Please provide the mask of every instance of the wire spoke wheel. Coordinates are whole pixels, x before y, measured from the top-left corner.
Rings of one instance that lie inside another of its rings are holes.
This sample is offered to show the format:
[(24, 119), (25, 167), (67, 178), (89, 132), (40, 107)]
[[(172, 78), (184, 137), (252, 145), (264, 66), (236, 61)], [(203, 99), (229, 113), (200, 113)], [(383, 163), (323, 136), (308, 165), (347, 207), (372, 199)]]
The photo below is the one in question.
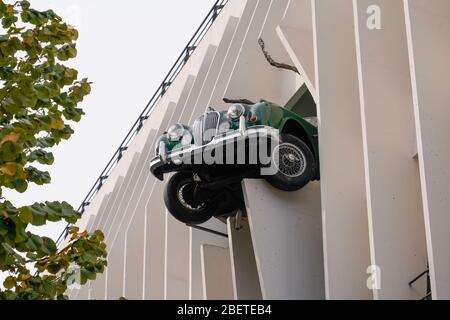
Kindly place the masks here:
[(306, 168), (306, 158), (302, 150), (293, 144), (289, 143), (282, 143), (275, 148), (273, 155), (273, 160), (279, 172), (286, 176), (291, 177), (297, 177), (303, 174)]
[(273, 165), (276, 170), (275, 174), (267, 175), (265, 179), (274, 187), (286, 191), (295, 191), (305, 186), (308, 182), (312, 180), (315, 174), (315, 169), (316, 165), (314, 156), (307, 144), (297, 137), (286, 133), (281, 133), (281, 141), (273, 150), (271, 160)]
[(188, 182), (188, 183), (180, 185), (180, 188), (178, 189), (177, 196), (181, 204), (187, 208), (193, 211), (199, 211), (203, 209), (205, 207), (206, 203), (195, 203), (195, 201), (193, 195), (196, 187), (194, 183)]

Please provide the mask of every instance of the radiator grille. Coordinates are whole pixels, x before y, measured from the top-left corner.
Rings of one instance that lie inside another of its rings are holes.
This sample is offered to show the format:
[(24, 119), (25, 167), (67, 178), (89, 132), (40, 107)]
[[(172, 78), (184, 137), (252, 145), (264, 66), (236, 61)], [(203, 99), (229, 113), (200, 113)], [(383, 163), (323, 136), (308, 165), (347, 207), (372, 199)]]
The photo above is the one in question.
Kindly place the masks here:
[(213, 111), (215, 112), (208, 112), (198, 118), (194, 121), (193, 128), (194, 141), (196, 145), (203, 145), (209, 143), (215, 136), (217, 134), (220, 117), (220, 113)]

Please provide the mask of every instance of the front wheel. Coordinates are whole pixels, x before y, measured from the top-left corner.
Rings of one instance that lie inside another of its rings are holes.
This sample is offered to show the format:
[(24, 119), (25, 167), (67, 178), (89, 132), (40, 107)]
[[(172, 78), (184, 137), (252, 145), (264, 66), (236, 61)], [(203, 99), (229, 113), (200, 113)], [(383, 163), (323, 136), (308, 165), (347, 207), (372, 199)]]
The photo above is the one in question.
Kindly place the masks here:
[(200, 187), (200, 183), (194, 179), (193, 173), (187, 172), (178, 172), (171, 177), (167, 183), (164, 192), (164, 202), (169, 212), (178, 220), (187, 224), (200, 224), (205, 222), (211, 218), (214, 214), (217, 206), (217, 201), (215, 201)]
[(295, 191), (300, 189), (313, 179), (316, 169), (316, 165), (313, 153), (307, 145), (300, 139), (290, 134), (281, 134), (280, 143), (274, 148), (271, 159), (276, 168), (276, 173), (272, 175), (267, 176), (266, 179), (270, 184), (278, 189), (285, 191)]

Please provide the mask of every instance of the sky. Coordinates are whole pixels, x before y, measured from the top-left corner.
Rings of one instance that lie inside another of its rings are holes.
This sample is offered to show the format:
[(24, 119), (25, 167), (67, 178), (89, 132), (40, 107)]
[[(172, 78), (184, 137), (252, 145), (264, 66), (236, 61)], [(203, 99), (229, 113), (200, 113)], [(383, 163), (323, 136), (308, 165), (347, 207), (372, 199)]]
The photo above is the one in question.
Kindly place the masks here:
[[(93, 82), (92, 92), (81, 105), (86, 114), (80, 123), (73, 126), (75, 133), (69, 140), (63, 142), (53, 150), (55, 161), (53, 165), (45, 168), (53, 177), (50, 185), (40, 186), (30, 185), (29, 189), (23, 194), (5, 190), (3, 195), (16, 205), (24, 205), (46, 201), (66, 201), (77, 208), (163, 79), (216, 0), (213, 0), (76, 0), (30, 0), (32, 7), (41, 10), (52, 9), (67, 22), (79, 30), (80, 36), (77, 44), (78, 56), (69, 63), (78, 70), (80, 78), (86, 77)], [(61, 223), (52, 223), (30, 231), (56, 238), (65, 224)]]

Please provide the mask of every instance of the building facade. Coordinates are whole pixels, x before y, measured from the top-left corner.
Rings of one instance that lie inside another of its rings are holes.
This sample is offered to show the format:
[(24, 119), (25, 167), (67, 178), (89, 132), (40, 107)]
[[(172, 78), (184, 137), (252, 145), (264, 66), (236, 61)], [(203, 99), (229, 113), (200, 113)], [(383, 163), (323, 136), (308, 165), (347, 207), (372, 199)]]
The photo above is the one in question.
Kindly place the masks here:
[[(79, 226), (91, 230), (100, 229), (105, 232), (109, 253), (109, 263), (106, 272), (80, 289), (71, 289), (70, 296), (75, 299), (116, 299), (123, 296), (129, 299), (420, 299), (428, 295), (435, 299), (450, 299), (450, 75), (450, 1), (444, 0), (229, 0), (226, 4), (216, 7), (214, 22), (204, 34), (179, 73), (168, 85), (121, 157), (86, 208)], [(177, 122), (190, 123), (210, 106), (223, 111), (228, 107), (222, 98), (245, 98), (256, 101), (263, 99), (285, 106), (292, 98), (310, 95), (318, 121), (321, 179), (292, 194), (276, 190), (262, 180), (246, 180), (242, 183), (248, 217), (229, 217), (226, 223), (214, 218), (201, 226), (209, 230), (189, 227), (175, 220), (166, 210), (163, 200), (164, 183), (155, 179), (149, 171), (149, 162), (154, 154), (154, 141), (169, 125)], [(273, 59), (296, 67), (300, 74), (270, 66), (257, 43), (260, 38), (264, 40), (267, 51)], [(428, 269), (422, 278), (410, 282)]]

